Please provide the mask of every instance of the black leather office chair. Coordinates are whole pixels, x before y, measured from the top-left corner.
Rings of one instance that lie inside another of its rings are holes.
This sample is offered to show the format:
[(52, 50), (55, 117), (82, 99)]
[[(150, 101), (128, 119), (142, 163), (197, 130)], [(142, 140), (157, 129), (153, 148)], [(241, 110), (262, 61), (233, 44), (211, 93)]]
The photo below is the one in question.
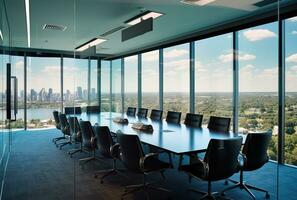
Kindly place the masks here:
[(204, 180), (208, 182), (208, 192), (203, 192), (193, 189), (189, 190), (195, 192), (205, 195), (200, 199), (215, 199), (215, 194), (217, 193), (212, 193), (211, 184), (212, 181), (224, 180), (230, 177), (237, 172), (238, 168), (238, 155), (239, 155), (242, 143), (242, 137), (235, 137), (237, 138), (225, 139), (211, 139), (208, 145), (207, 151), (203, 161), (199, 160), (199, 161), (193, 164), (187, 165), (182, 165), (179, 169), (185, 172), (192, 177), (197, 178), (200, 180)]
[(236, 184), (224, 190), (223, 193), (230, 190), (238, 187), (247, 191), (253, 199), (255, 199), (255, 195), (250, 191), (250, 189), (263, 192), (266, 194), (266, 198), (269, 198), (269, 194), (268, 191), (257, 187), (246, 184), (243, 180), (243, 172), (246, 171), (253, 171), (259, 169), (269, 161), (269, 156), (268, 158), (267, 152), (270, 140), (271, 140), (271, 134), (272, 133), (269, 132), (265, 133), (252, 133), (248, 134), (243, 148), (239, 165), (240, 173), (240, 180), (239, 182), (233, 181), (231, 181), (236, 183)]
[(136, 112), (136, 108), (132, 107), (128, 107), (127, 110), (126, 114), (128, 115), (126, 116), (135, 116)]
[[(55, 119), (55, 125), (57, 129), (61, 130), (61, 127), (59, 117), (59, 112), (57, 111), (53, 111), (54, 121)], [(63, 133), (63, 136), (61, 137), (53, 138), (52, 140), (55, 144), (60, 140), (67, 139)]]
[(119, 147), (121, 146), (113, 141), (111, 133), (108, 127), (109, 126), (94, 126), (94, 130), (97, 141), (98, 150), (103, 157), (114, 160), (113, 161), (113, 167), (112, 169), (104, 170), (99, 171), (95, 173), (95, 177), (96, 179), (99, 175), (103, 174), (100, 179), (101, 183), (103, 183), (104, 178), (108, 177), (109, 175), (113, 175), (119, 173), (119, 172), (116, 167), (116, 161), (119, 157), (120, 151)]
[(74, 107), (65, 107), (64, 110), (64, 114), (69, 115), (70, 114), (74, 114)]
[(137, 112), (137, 116), (141, 118), (146, 118), (147, 117), (148, 109), (144, 108), (139, 108)]
[(67, 141), (62, 143), (57, 144), (55, 145), (61, 149), (64, 146), (70, 144), (72, 144), (71, 140), (71, 136), (69, 124), (67, 120), (66, 114), (60, 114), (59, 117), (60, 122), (61, 130), (65, 137), (66, 139), (67, 137)]
[(162, 116), (163, 112), (162, 110), (152, 109), (150, 116), (150, 119), (156, 121), (161, 121), (162, 120)]
[(81, 107), (74, 107), (74, 114), (81, 114), (82, 112), (82, 111)]
[(184, 123), (186, 126), (195, 127), (201, 127), (202, 122), (203, 118), (203, 115), (197, 114), (187, 113), (186, 116)]
[(181, 112), (168, 111), (167, 114), (166, 118), (166, 122), (170, 123), (174, 123), (179, 124), (181, 119)]
[(80, 144), (80, 148), (76, 149), (71, 149), (73, 150), (68, 151), (68, 153), (72, 158), (72, 155), (78, 152), (82, 152), (83, 151), (82, 146), (82, 136), (80, 127), (79, 122), (77, 118), (78, 117), (69, 117), (68, 120), (71, 134), (71, 138), (74, 143), (78, 143)]
[(93, 127), (89, 121), (85, 121), (81, 120), (79, 122), (82, 135), (82, 146), (83, 150), (84, 150), (91, 153), (91, 156), (79, 160), (79, 164), (82, 165), (89, 162), (93, 160), (98, 160), (95, 155), (95, 151), (97, 147), (97, 144)]
[(231, 119), (229, 118), (222, 117), (210, 116), (209, 122), (208, 125), (208, 129), (215, 131), (226, 132), (228, 132), (230, 127), (230, 123)]
[(154, 187), (146, 182), (146, 177), (149, 173), (154, 172), (160, 172), (164, 179), (164, 174), (163, 174), (165, 170), (172, 167), (170, 163), (164, 162), (158, 159), (157, 154), (153, 154), (153, 153), (145, 155), (142, 148), (140, 141), (137, 135), (132, 135), (118, 134), (118, 141), (120, 145), (121, 154), (121, 158), (122, 162), (129, 171), (143, 174), (143, 184), (131, 186), (126, 186), (125, 191), (122, 196), (122, 198), (129, 194), (139, 190), (144, 190), (147, 198), (148, 196), (147, 189), (153, 189), (163, 191), (168, 191), (167, 189)]
[(86, 109), (86, 113), (89, 114), (100, 113), (100, 106), (87, 106)]

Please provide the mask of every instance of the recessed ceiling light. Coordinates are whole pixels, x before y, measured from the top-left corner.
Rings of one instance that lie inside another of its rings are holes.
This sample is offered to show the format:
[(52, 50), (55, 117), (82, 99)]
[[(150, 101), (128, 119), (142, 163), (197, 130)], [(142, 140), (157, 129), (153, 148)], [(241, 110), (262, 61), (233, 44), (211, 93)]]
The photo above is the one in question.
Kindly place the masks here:
[(99, 38), (95, 38), (81, 45), (76, 48), (77, 49), (75, 50), (80, 52), (85, 50), (89, 48), (97, 45), (106, 41), (106, 39)]
[(30, 4), (29, 0), (25, 0), (25, 5), (26, 21), (27, 29), (27, 33), (28, 47), (32, 46), (31, 45), (30, 30), (30, 7), (29, 9)]
[(217, 0), (182, 0), (179, 2), (187, 4), (196, 5), (203, 6), (213, 2)]
[(42, 29), (45, 30), (50, 30), (65, 31), (67, 28), (68, 27), (61, 25), (47, 24), (45, 24)]
[(125, 23), (130, 25), (134, 25), (140, 22), (142, 21), (140, 20), (145, 20), (149, 18), (153, 18), (154, 19), (159, 17), (163, 15), (164, 14), (156, 12), (150, 11), (147, 11), (143, 12), (140, 14), (126, 21), (125, 22)]

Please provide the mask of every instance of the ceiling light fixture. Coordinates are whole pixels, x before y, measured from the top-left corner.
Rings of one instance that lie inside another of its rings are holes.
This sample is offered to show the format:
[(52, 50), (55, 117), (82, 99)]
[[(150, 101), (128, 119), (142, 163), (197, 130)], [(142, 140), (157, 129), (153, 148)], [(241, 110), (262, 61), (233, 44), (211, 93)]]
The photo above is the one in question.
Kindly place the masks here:
[(3, 35), (1, 29), (0, 30), (0, 38), (3, 42)]
[(159, 17), (163, 15), (164, 14), (156, 12), (150, 11), (145, 11), (136, 16), (126, 21), (125, 22), (125, 23), (130, 25), (134, 25), (141, 22), (143, 20), (145, 20), (149, 18), (153, 18), (154, 19)]
[(106, 41), (106, 39), (99, 38), (95, 38), (77, 47), (76, 50), (77, 51), (81, 52), (89, 48), (97, 45)]
[(30, 4), (29, 0), (25, 0), (25, 6), (26, 20), (27, 30), (27, 34), (28, 46), (30, 49), (31, 44), (30, 31), (30, 13), (29, 4)]
[(180, 2), (182, 3), (194, 5), (203, 6), (213, 2), (217, 0), (181, 0)]

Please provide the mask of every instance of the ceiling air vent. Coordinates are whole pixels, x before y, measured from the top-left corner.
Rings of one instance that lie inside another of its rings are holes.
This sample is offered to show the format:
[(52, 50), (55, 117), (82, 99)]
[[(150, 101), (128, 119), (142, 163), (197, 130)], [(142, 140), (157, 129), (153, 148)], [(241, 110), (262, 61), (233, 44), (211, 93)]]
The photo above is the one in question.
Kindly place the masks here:
[(46, 24), (43, 26), (43, 30), (51, 30), (60, 31), (64, 31), (68, 28), (66, 26), (60, 25)]
[(277, 0), (265, 0), (258, 2), (252, 5), (259, 7), (264, 7), (277, 2)]
[(124, 26), (119, 26), (117, 27), (112, 29), (100, 35), (100, 37), (105, 37), (118, 31), (126, 27)]

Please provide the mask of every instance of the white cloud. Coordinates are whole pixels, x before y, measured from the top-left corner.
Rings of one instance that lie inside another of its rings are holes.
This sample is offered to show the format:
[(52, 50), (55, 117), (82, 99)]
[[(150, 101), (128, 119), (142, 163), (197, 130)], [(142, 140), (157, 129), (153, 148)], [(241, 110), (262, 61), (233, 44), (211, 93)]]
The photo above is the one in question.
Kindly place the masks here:
[(296, 35), (297, 35), (297, 31), (295, 30), (291, 32), (291, 34)]
[(142, 54), (142, 61), (150, 62), (153, 61), (158, 61), (159, 59), (159, 51), (153, 51), (146, 53)]
[(273, 32), (267, 29), (250, 29), (246, 31), (245, 30), (243, 34), (248, 40), (252, 42), (257, 41), (263, 40), (264, 39), (276, 37), (276, 34)]
[[(238, 57), (239, 61), (246, 61), (255, 60), (256, 58), (256, 56), (252, 54), (249, 54), (239, 53)], [(231, 62), (233, 59), (233, 54), (231, 53), (227, 54), (223, 54), (219, 56), (219, 60), (222, 62)]]
[(291, 17), (293, 18), (287, 19), (291, 22), (297, 22), (297, 16), (295, 17)]
[(293, 54), (286, 58), (286, 62), (292, 62), (296, 63), (297, 61), (297, 53), (295, 54)]
[(16, 69), (23, 69), (24, 67), (24, 62), (22, 61), (18, 61), (17, 63), (16, 61), (15, 67), (16, 65)]
[(164, 57), (166, 57), (168, 59), (175, 58), (183, 56), (189, 55), (189, 51), (184, 49), (173, 49), (169, 51), (165, 51), (164, 53)]
[(52, 65), (54, 66), (45, 66), (43, 70), (42, 71), (42, 72), (47, 73), (60, 73), (60, 66)]

